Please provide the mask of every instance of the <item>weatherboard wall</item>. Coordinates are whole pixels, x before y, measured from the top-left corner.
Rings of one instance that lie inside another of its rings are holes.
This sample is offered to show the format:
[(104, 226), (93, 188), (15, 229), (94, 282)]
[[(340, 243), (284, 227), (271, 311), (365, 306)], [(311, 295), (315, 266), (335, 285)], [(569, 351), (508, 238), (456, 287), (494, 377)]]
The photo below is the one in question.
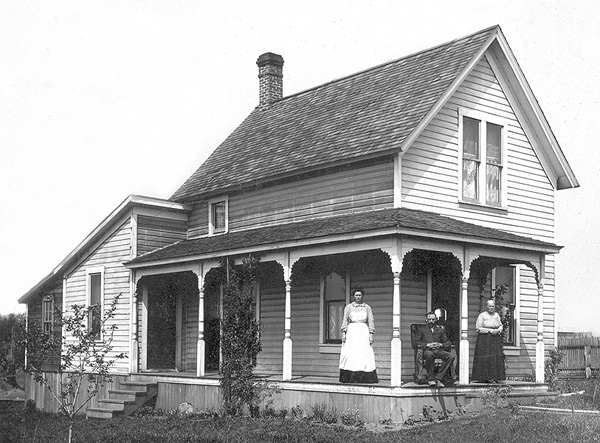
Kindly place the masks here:
[[(122, 265), (130, 259), (131, 237), (131, 218), (127, 217), (118, 222), (108, 235), (86, 252), (87, 256), (80, 264), (67, 275), (65, 304), (68, 308), (71, 304), (87, 305), (87, 279), (86, 270), (93, 269), (93, 270), (104, 269), (103, 303), (105, 310), (115, 298), (120, 295), (116, 307), (115, 315), (108, 325), (114, 325), (118, 328), (114, 331), (113, 342), (113, 350), (109, 357), (113, 359), (116, 354), (123, 353), (129, 354), (130, 348), (130, 271)], [(117, 372), (124, 372), (128, 370), (128, 359), (118, 359), (114, 367)]]
[[(487, 59), (483, 58), (413, 144), (402, 157), (402, 207), (427, 210), (475, 224), (486, 226), (545, 241), (554, 242), (555, 234), (554, 216), (555, 206), (555, 191), (494, 72)], [(461, 189), (460, 176), (461, 163), (458, 142), (458, 127), (459, 109), (478, 111), (492, 120), (498, 118), (508, 123), (506, 167), (506, 200), (504, 209), (461, 203), (460, 198)], [(535, 278), (527, 277), (528, 271), (523, 275), (523, 289), (521, 293), (520, 310), (521, 343), (518, 349), (508, 350), (509, 355), (527, 355), (535, 361), (535, 345), (537, 338), (537, 312), (538, 302)], [(550, 255), (546, 257), (544, 273), (544, 340), (548, 348), (554, 344), (554, 314), (555, 310), (554, 285), (554, 257)], [(469, 312), (473, 329), (477, 312)]]
[[(235, 194), (229, 195), (229, 230), (232, 231), (307, 220), (313, 218), (339, 215), (392, 207), (393, 201), (393, 162), (386, 161), (297, 180)], [(208, 202), (199, 202), (190, 216), (189, 239), (208, 234)]]

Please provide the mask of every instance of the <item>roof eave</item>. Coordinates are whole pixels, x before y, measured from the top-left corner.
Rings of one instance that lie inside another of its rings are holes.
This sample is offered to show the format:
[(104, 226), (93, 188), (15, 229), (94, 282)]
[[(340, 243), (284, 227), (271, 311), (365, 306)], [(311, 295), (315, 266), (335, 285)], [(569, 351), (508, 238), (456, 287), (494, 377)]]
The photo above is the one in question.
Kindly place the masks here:
[(551, 163), (557, 178), (556, 183), (553, 185), (558, 189), (562, 189), (575, 188), (580, 186), (578, 181), (552, 130), (550, 125), (543, 112), (520, 66), (505, 37), (499, 28), (496, 40), (500, 49), (508, 64), (525, 101), (525, 103), (520, 104), (528, 107), (535, 121), (538, 125), (538, 133), (543, 137), (544, 145), (550, 147)]
[(225, 256), (239, 256), (254, 253), (310, 246), (329, 243), (334, 243), (393, 235), (419, 237), (457, 243), (474, 244), (491, 247), (547, 254), (555, 254), (562, 250), (561, 246), (548, 244), (544, 245), (517, 241), (501, 240), (472, 236), (467, 237), (459, 234), (442, 233), (433, 231), (424, 232), (417, 229), (401, 228), (396, 227), (353, 233), (342, 234), (306, 239), (263, 244), (252, 247), (239, 248), (212, 252), (204, 254), (197, 254), (181, 257), (136, 263), (127, 261), (124, 266), (130, 269), (141, 269), (151, 267), (165, 266), (213, 259)]

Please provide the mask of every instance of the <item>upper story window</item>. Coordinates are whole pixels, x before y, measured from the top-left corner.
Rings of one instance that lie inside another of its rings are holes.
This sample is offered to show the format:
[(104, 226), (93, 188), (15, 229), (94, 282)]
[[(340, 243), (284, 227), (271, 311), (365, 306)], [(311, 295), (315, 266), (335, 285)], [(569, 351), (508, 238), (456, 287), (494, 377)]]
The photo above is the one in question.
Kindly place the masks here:
[(349, 288), (346, 283), (347, 275), (345, 280), (338, 274), (334, 272), (323, 278), (321, 288), (322, 308), (322, 343), (331, 344), (341, 344), (341, 328), (345, 306), (349, 303)]
[(44, 334), (50, 334), (53, 332), (54, 314), (54, 299), (52, 295), (48, 295), (43, 298), (42, 305), (42, 326)]
[(103, 302), (104, 294), (103, 290), (104, 284), (104, 269), (102, 268), (87, 269), (87, 296), (88, 318), (88, 329), (93, 335), (99, 339), (101, 338), (101, 333), (103, 309)]
[(506, 124), (486, 117), (476, 112), (460, 112), (459, 136), (462, 155), (461, 175), (462, 179), (461, 201), (493, 206), (506, 206), (506, 173), (505, 169), (506, 147)]
[(209, 200), (208, 208), (209, 212), (208, 216), (209, 224), (209, 235), (223, 233), (228, 231), (228, 197), (222, 197)]

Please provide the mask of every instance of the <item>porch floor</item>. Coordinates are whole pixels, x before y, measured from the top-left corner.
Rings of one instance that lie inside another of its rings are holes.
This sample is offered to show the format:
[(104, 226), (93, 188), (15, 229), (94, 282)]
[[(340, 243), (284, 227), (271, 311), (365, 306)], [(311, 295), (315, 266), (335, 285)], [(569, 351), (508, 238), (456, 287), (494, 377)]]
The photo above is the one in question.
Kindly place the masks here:
[[(287, 380), (286, 383), (312, 384), (329, 385), (353, 386), (376, 387), (392, 387), (389, 378), (379, 378), (379, 383), (375, 384), (346, 384), (339, 382), (338, 376), (295, 375), (291, 380)], [(196, 372), (186, 371), (151, 371), (147, 372), (142, 372), (132, 375), (143, 376), (148, 376), (160, 378), (179, 378), (183, 379), (210, 380), (216, 381), (221, 379), (220, 373), (213, 371), (207, 371), (203, 377), (197, 377)], [(543, 388), (546, 385), (534, 382), (526, 381), (505, 380), (495, 384), (478, 382), (471, 382), (467, 385), (462, 385), (458, 383), (448, 387), (462, 387), (485, 388), (496, 385), (515, 387)], [(402, 381), (401, 388), (424, 389), (431, 389), (427, 384), (418, 384), (412, 381)], [(255, 374), (259, 377), (271, 382), (282, 382), (282, 378), (281, 374)]]

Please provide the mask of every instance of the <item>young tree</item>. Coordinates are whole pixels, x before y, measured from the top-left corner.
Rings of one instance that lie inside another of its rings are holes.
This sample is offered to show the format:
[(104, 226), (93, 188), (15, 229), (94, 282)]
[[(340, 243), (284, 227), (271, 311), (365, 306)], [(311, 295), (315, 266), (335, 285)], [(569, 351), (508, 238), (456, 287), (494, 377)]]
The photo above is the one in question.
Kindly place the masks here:
[(241, 266), (228, 270), (228, 281), (225, 288), (223, 303), (223, 329), (221, 342), (223, 355), (221, 385), (223, 389), (224, 405), (225, 410), (228, 414), (235, 415), (242, 413), (244, 406), (252, 406), (259, 394), (261, 384), (253, 374), (253, 370), (256, 365), (256, 358), (261, 349), (258, 324), (256, 320), (254, 306), (254, 286), (259, 259), (251, 257), (244, 260)]
[(0, 315), (0, 373), (7, 383), (13, 387), (17, 388), (16, 375), (17, 369), (22, 367), (24, 362), (24, 348), (18, 339), (19, 333), (23, 328), (25, 323), (25, 319), (24, 314), (11, 314), (5, 315)]
[[(57, 402), (60, 410), (69, 418), (69, 432), (68, 441), (72, 442), (72, 429), (75, 416), (96, 396), (103, 384), (113, 381), (109, 371), (118, 359), (127, 357), (123, 353), (111, 356), (114, 333), (117, 328), (115, 324), (108, 321), (115, 316), (117, 302), (121, 294), (119, 294), (105, 311), (101, 312), (99, 306), (72, 305), (70, 311), (63, 314), (58, 310), (54, 327), (63, 329), (60, 338), (52, 333), (44, 332), (38, 325), (31, 325), (26, 332), (27, 362), (25, 370), (31, 374), (36, 382), (45, 387)], [(60, 388), (55, 389), (50, 381), (47, 370), (57, 359), (57, 355), (61, 357), (57, 367)]]

